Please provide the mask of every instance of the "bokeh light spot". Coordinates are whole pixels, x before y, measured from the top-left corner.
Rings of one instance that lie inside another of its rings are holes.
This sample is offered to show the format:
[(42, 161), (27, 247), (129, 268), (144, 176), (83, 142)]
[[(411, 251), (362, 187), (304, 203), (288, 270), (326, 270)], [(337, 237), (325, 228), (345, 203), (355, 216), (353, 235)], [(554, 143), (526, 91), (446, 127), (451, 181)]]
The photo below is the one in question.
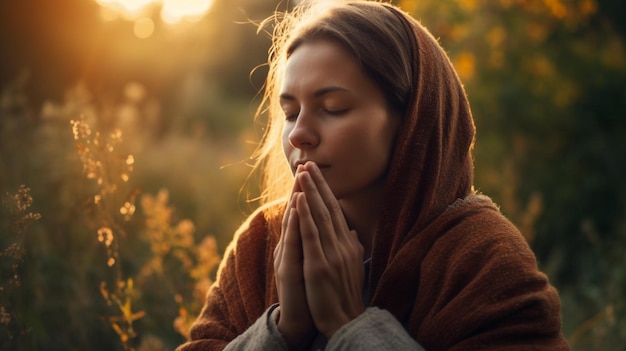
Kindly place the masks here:
[(155, 26), (151, 18), (143, 17), (134, 22), (134, 33), (138, 38), (143, 39), (149, 38), (153, 34)]

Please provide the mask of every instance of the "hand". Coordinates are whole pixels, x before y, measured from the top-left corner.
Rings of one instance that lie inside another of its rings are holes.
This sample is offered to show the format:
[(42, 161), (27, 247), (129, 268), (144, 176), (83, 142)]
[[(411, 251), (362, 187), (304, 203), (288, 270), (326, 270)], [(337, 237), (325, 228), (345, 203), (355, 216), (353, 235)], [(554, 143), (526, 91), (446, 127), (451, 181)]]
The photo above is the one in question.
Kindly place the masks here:
[(361, 314), (365, 309), (362, 298), (364, 277), (363, 256), (364, 250), (358, 239), (356, 232), (349, 229), (340, 206), (316, 164), (308, 161), (296, 175), (296, 183), (302, 191), (294, 194), (292, 200), (295, 204), (300, 235), (302, 239), (304, 278), (308, 307), (317, 329), (329, 339), (342, 326)]
[(315, 327), (307, 303), (305, 292), (305, 283), (303, 273), (302, 243), (300, 237), (298, 216), (293, 201), (299, 191), (299, 186), (295, 183), (292, 198), (287, 206), (283, 220), (280, 240), (274, 251), (274, 268), (280, 306), (277, 328), (287, 343), (290, 349), (299, 349), (310, 341), (315, 333)]

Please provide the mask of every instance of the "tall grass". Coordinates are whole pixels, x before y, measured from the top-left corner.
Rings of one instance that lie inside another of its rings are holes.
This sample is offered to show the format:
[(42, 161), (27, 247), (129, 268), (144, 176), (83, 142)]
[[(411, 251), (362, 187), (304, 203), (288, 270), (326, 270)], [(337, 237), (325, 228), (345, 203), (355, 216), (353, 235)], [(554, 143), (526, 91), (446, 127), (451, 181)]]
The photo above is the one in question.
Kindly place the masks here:
[(240, 189), (249, 169), (237, 160), (245, 159), (246, 149), (233, 146), (243, 144), (237, 135), (220, 140), (177, 132), (159, 136), (150, 125), (160, 118), (154, 107), (155, 101), (138, 93), (143, 88), (135, 83), (123, 88), (120, 101), (99, 102), (81, 84), (70, 90), (63, 101), (46, 101), (40, 110), (33, 109), (21, 81), (3, 90), (0, 107), (0, 192), (5, 193), (0, 220), (0, 350), (171, 350), (184, 341), (190, 326), (200, 310), (220, 259), (219, 253), (246, 214), (240, 198)]
[(0, 270), (1, 274), (0, 279), (0, 350), (9, 350), (24, 342), (28, 338), (29, 328), (24, 319), (24, 302), (21, 298), (23, 286), (23, 266), (25, 255), (24, 241), (26, 240), (27, 231), (32, 222), (41, 219), (41, 214), (29, 211), (33, 201), (29, 187), (21, 185), (15, 194), (6, 193), (2, 200), (2, 231), (3, 235), (0, 241)]

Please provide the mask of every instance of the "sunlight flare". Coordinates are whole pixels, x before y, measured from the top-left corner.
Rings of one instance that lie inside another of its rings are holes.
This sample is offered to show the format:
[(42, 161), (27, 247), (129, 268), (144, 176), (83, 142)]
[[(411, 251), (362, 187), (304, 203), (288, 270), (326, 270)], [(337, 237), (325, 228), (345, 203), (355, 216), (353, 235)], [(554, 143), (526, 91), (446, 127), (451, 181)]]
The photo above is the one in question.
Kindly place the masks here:
[(126, 18), (130, 19), (139, 17), (148, 6), (156, 2), (153, 0), (95, 0), (99, 5), (103, 6), (120, 13)]
[(197, 20), (209, 10), (212, 4), (213, 0), (162, 0), (162, 5), (161, 16), (164, 21), (171, 24), (177, 23), (183, 19)]
[[(213, 0), (95, 0), (99, 5), (108, 10), (103, 14), (103, 18), (110, 19), (114, 18), (111, 11), (118, 14), (127, 20), (140, 21), (145, 25), (146, 23), (145, 18), (154, 7), (161, 7), (160, 16), (163, 21), (170, 24), (175, 24), (184, 20), (191, 21), (196, 21), (206, 14), (213, 4)], [(140, 31), (141, 34), (145, 36), (148, 31)]]

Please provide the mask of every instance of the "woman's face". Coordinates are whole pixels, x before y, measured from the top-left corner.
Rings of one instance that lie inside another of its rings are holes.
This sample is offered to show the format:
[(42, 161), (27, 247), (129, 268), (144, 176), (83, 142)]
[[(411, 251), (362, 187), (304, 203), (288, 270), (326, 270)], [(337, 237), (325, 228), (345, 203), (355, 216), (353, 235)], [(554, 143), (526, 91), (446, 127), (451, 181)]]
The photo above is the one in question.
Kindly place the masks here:
[(285, 115), (282, 144), (284, 153), (294, 173), (299, 163), (310, 161), (317, 163), (334, 194), (339, 200), (354, 198), (375, 200), (375, 196), (382, 190), (391, 155), (392, 147), (399, 123), (399, 117), (391, 115), (382, 91), (364, 72), (354, 57), (338, 43), (325, 40), (317, 40), (299, 45), (287, 61), (280, 93), (280, 102)]

